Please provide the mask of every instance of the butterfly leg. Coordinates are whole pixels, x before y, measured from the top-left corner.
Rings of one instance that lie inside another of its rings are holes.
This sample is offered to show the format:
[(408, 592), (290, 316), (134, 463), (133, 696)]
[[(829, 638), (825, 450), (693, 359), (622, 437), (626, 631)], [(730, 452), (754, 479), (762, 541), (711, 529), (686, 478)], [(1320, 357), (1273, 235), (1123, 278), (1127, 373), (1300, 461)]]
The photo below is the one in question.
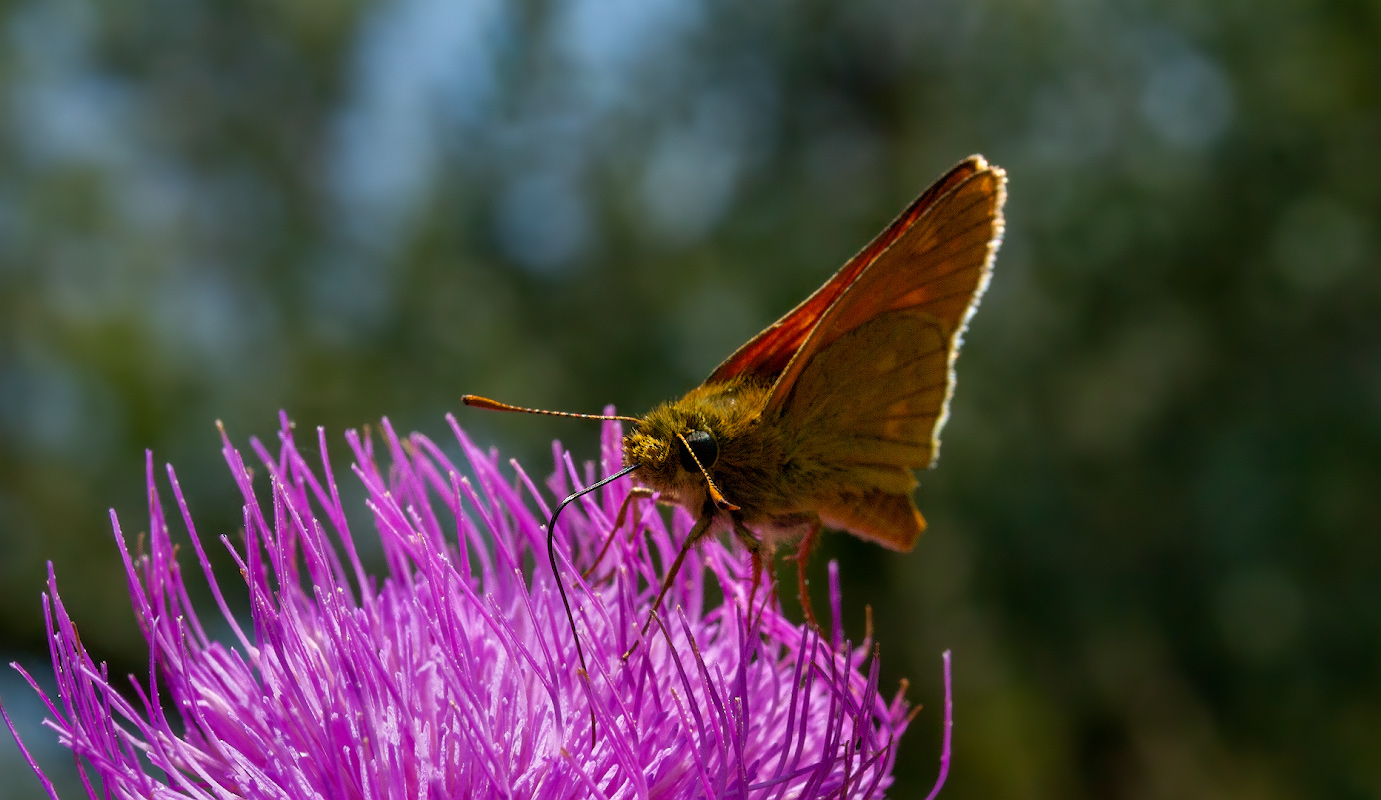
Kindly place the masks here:
[(752, 558), (752, 582), (748, 600), (750, 619), (756, 600), (756, 594), (761, 584), (763, 573), (767, 574), (769, 591), (775, 591), (776, 582), (775, 553), (770, 546), (765, 544), (757, 535), (743, 524), (741, 520), (734, 518), (734, 533), (750, 553)]
[(797, 572), (799, 601), (806, 621), (816, 631), (820, 630), (808, 592), (807, 566), (810, 552), (821, 529), (821, 522), (817, 519), (810, 524), (800, 542), (795, 557)]
[[(601, 562), (613, 541), (617, 532), (623, 525), (630, 507), (635, 499), (644, 499), (651, 498), (655, 493), (651, 488), (638, 486), (632, 488), (622, 503), (614, 524), (595, 558), (589, 567), (582, 572), (582, 577), (588, 580)], [(630, 533), (630, 538), (635, 534), (637, 525)]]
[(708, 531), (716, 510), (713, 504), (707, 503), (699, 519), (687, 535), (679, 552), (669, 569), (665, 574), (661, 587), (653, 603), (647, 620), (642, 627), (636, 640), (623, 655), (623, 660), (627, 660), (638, 646), (652, 624), (663, 600), (690, 550)]

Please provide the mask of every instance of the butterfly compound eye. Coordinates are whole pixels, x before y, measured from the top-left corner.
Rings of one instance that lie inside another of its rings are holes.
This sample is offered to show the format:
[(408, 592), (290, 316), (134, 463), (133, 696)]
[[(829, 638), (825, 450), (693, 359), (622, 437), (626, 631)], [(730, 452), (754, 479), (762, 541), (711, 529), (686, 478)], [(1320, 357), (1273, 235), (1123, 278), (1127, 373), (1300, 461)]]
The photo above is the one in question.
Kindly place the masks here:
[(700, 472), (695, 460), (708, 471), (716, 462), (718, 457), (718, 448), (717, 443), (712, 435), (706, 431), (696, 430), (686, 434), (684, 439), (691, 451), (686, 450), (684, 445), (680, 449), (680, 459), (682, 467), (689, 472)]

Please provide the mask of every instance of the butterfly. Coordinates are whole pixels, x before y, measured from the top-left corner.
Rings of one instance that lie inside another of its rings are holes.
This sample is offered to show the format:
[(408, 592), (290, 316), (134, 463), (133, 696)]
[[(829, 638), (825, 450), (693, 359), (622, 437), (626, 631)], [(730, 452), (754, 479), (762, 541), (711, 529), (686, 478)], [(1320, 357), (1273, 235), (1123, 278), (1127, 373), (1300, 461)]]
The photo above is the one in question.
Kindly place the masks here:
[(529, 410), (466, 394), (464, 403), (484, 408), (632, 422), (623, 442), (624, 469), (558, 505), (548, 532), (550, 561), (557, 571), (552, 535), (561, 508), (582, 493), (631, 472), (644, 488), (640, 492), (684, 507), (697, 517), (653, 605), (654, 613), (687, 552), (703, 535), (730, 530), (754, 552), (755, 578), (782, 542), (797, 541), (798, 588), (806, 617), (815, 624), (805, 585), (807, 554), (822, 528), (836, 528), (895, 551), (910, 551), (927, 524), (911, 496), (918, 483), (912, 471), (935, 464), (955, 385), (954, 367), (963, 334), (989, 282), (1004, 228), (1005, 172), (976, 154), (953, 167), (920, 195), (891, 224), (812, 295), (733, 353), (699, 387), (636, 418)]

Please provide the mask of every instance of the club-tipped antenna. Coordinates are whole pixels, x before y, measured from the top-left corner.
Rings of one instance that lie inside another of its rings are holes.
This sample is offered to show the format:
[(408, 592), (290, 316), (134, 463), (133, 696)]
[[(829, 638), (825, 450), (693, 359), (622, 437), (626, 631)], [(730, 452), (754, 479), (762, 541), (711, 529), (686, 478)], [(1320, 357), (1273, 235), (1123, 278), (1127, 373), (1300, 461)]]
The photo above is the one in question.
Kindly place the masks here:
[(475, 395), (467, 394), (462, 396), (461, 401), (468, 406), (496, 411), (515, 412), (583, 419), (611, 421), (621, 421), (633, 423), (641, 422), (638, 418), (620, 415), (599, 415), (547, 410), (516, 406)]
[[(588, 679), (588, 672), (568, 596), (558, 568), (555, 546), (555, 534), (557, 518), (564, 508), (579, 497), (599, 489), (617, 479), (627, 475), (639, 467), (639, 464), (632, 464), (583, 489), (578, 490), (567, 497), (553, 511), (547, 533), (547, 549), (551, 567), (565, 611), (575, 644), (582, 674)], [(591, 731), (592, 749), (595, 744), (595, 713), (592, 700), (591, 715)]]

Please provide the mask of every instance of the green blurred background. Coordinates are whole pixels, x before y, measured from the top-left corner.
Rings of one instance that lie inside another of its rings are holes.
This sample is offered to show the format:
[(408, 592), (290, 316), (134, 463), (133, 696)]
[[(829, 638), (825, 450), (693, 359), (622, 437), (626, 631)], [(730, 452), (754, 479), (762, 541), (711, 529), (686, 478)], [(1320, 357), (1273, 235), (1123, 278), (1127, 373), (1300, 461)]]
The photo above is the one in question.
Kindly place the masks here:
[[(401, 428), (445, 437), (444, 412), (543, 473), (554, 436), (593, 457), (597, 438), (591, 425), (460, 409), (462, 392), (558, 409), (641, 411), (696, 384), (731, 350), (816, 287), (941, 171), (975, 151), (1009, 170), (1008, 230), (993, 284), (969, 333), (943, 459), (917, 495), (932, 525), (914, 553), (898, 556), (836, 534), (822, 548), (843, 565), (850, 630), (875, 606), (889, 685), (904, 675), (928, 708), (903, 746), (894, 797), (909, 798), (930, 787), (938, 751), (939, 651), (954, 649), (957, 717), (950, 798), (1381, 798), (1381, 131), (1381, 4), (1359, 0), (791, 2), (780, 0), (356, 0), (5, 0), (0, 3), (0, 656), (42, 668), (46, 660), (39, 595), (50, 558), (86, 644), (118, 674), (147, 668), (105, 511), (113, 505), (130, 533), (144, 528), (143, 448), (177, 465), (204, 535), (234, 532), (239, 511), (212, 422), (223, 418), (236, 442), (274, 433), (277, 410), (340, 434), (386, 414)], [(71, 797), (70, 767), (28, 691), (5, 669), (0, 696)], [(1, 799), (39, 796), (5, 734), (0, 751)]]

